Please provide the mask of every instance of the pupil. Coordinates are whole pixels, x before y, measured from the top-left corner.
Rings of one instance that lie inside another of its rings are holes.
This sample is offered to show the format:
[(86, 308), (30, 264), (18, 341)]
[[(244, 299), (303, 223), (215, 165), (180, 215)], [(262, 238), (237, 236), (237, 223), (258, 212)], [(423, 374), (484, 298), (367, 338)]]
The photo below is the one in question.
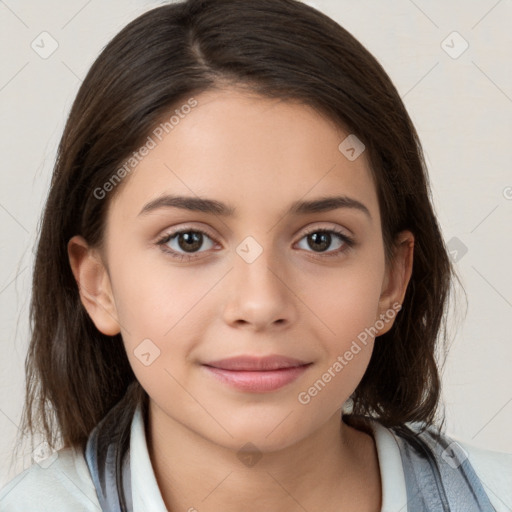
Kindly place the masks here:
[[(181, 233), (178, 238), (179, 245), (181, 249), (186, 250), (191, 250), (191, 251), (199, 249), (201, 247), (202, 237), (202, 233), (192, 232), (187, 232), (185, 233)], [(186, 243), (181, 243), (184, 241)]]
[(310, 235), (309, 236), (310, 240), (312, 240), (315, 244), (319, 244), (321, 245), (320, 249), (323, 250), (327, 249), (329, 247), (331, 239), (331, 235), (328, 233), (323, 232), (319, 233), (314, 233)]

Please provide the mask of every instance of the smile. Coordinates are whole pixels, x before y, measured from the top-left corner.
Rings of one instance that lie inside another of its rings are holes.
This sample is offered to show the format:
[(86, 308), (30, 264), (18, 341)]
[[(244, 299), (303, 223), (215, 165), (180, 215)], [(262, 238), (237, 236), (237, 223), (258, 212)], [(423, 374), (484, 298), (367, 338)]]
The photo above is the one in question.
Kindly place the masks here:
[(294, 381), (305, 372), (312, 363), (308, 363), (295, 359), (282, 356), (271, 356), (262, 358), (247, 356), (220, 360), (201, 365), (208, 373), (227, 385), (243, 391), (259, 393), (275, 391)]

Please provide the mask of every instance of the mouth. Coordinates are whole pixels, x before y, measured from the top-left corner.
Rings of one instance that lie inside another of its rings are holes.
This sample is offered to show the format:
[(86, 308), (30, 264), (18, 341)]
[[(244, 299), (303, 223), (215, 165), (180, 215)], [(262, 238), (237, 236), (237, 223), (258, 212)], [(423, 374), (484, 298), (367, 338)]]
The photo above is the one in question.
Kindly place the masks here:
[(202, 365), (207, 372), (228, 386), (244, 391), (257, 393), (274, 391), (281, 388), (294, 381), (306, 371), (313, 363), (278, 355), (263, 357), (243, 356), (213, 361)]

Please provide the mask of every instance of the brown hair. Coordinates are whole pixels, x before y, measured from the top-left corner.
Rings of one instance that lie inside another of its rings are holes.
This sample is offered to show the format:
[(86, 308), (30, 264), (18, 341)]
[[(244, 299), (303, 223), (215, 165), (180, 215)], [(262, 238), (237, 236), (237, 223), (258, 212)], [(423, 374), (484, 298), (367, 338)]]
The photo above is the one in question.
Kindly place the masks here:
[(82, 305), (68, 259), (67, 241), (79, 233), (93, 246), (101, 246), (107, 209), (119, 186), (100, 201), (93, 192), (106, 183), (174, 107), (205, 90), (234, 85), (271, 98), (297, 101), (312, 107), (359, 138), (365, 145), (378, 195), (387, 263), (392, 257), (396, 233), (407, 228), (416, 236), (413, 272), (400, 313), (393, 326), (375, 346), (367, 371), (352, 397), (354, 415), (370, 415), (388, 427), (415, 421), (434, 425), (440, 398), (440, 379), (436, 351), (442, 330), (446, 341), (446, 312), (453, 271), (432, 205), (427, 173), (419, 138), (394, 85), (378, 62), (352, 35), (325, 14), (294, 0), (190, 0), (153, 8), (127, 25), (104, 49), (90, 69), (76, 97), (61, 140), (40, 231), (34, 273), (30, 315), (32, 337), (26, 361), (26, 395), (21, 433), (41, 427), (49, 446), (55, 449), (59, 432), (64, 446), (83, 445), (92, 429), (119, 400), (126, 400), (127, 418), (139, 400), (147, 404), (147, 394), (138, 383), (129, 364), (120, 334), (110, 338), (98, 331)]

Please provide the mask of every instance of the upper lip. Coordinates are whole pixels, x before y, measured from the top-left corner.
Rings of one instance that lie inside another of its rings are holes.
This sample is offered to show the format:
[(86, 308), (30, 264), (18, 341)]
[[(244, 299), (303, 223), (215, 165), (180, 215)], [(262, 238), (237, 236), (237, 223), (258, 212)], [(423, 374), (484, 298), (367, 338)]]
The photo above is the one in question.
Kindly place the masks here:
[(205, 365), (227, 370), (250, 371), (265, 371), (302, 366), (310, 363), (281, 355), (273, 355), (264, 357), (252, 356), (246, 355), (218, 360), (206, 363)]

